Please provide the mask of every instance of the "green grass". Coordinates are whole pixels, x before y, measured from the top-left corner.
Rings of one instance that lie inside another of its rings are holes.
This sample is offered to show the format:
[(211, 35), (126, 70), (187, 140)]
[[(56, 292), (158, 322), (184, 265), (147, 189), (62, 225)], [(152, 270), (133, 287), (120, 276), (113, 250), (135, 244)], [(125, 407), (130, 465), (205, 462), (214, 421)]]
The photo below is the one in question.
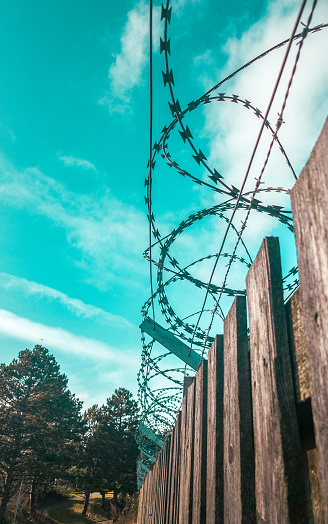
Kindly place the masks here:
[(84, 501), (78, 501), (76, 502), (72, 502), (72, 504), (65, 507), (49, 510), (48, 515), (49, 522), (56, 524), (92, 524), (92, 523), (107, 519), (106, 515), (102, 512), (100, 508), (95, 508), (94, 504), (89, 503), (88, 513), (90, 517), (85, 517), (81, 515), (83, 507)]

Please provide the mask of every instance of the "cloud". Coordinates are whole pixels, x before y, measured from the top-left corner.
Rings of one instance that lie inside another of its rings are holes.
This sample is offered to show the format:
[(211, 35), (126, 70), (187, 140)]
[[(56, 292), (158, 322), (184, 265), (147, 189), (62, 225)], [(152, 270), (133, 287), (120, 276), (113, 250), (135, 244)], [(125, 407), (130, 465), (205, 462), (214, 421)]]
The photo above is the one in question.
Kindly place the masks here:
[[(133, 87), (144, 85), (145, 81), (143, 73), (148, 61), (149, 9), (146, 3), (140, 2), (135, 8), (128, 12), (127, 19), (120, 38), (121, 47), (120, 52), (114, 55), (114, 61), (110, 67), (108, 76), (110, 83), (110, 94), (101, 99), (100, 103), (108, 106), (110, 112), (122, 112), (129, 110)], [(154, 52), (158, 51), (160, 34), (160, 7), (154, 7), (153, 12), (153, 48)]]
[(95, 306), (85, 303), (78, 299), (70, 297), (64, 293), (44, 285), (15, 276), (4, 272), (0, 272), (0, 286), (6, 289), (17, 289), (29, 295), (36, 295), (40, 297), (58, 301), (64, 305), (73, 313), (79, 317), (91, 319), (96, 319), (111, 325), (119, 326), (123, 328), (132, 327), (132, 324), (124, 318), (119, 315), (115, 315)]
[(75, 261), (88, 275), (88, 281), (102, 289), (108, 289), (112, 282), (122, 285), (137, 285), (136, 276), (144, 277), (144, 261), (140, 253), (140, 246), (147, 246), (147, 234), (146, 219), (143, 213), (115, 198), (107, 188), (100, 189), (96, 193), (80, 194), (68, 190), (64, 185), (45, 175), (37, 168), (30, 168), (20, 171), (15, 169), (4, 157), (0, 157), (0, 171), (1, 175), (0, 192), (0, 201), (12, 207), (20, 207), (47, 218), (51, 222), (65, 230), (68, 242), (77, 250), (79, 259)]
[(138, 360), (132, 351), (129, 352), (109, 345), (100, 341), (76, 335), (61, 328), (49, 326), (29, 320), (28, 318), (20, 317), (9, 311), (0, 309), (0, 334), (14, 338), (22, 341), (26, 344), (35, 344), (41, 341), (50, 350), (57, 350), (66, 354), (70, 354), (79, 357), (87, 357), (96, 362), (100, 360), (107, 363), (110, 362), (121, 366), (123, 354), (125, 357), (125, 365), (135, 370), (138, 364)]
[[(328, 30), (324, 29), (320, 33), (309, 34), (305, 41), (297, 68), (284, 114), (284, 124), (279, 133), (281, 141), (298, 175), (310, 153), (319, 134), (325, 118), (321, 108), (327, 105), (328, 97), (327, 87), (328, 81), (328, 70), (324, 65), (326, 61), (325, 51), (328, 41)], [(259, 130), (261, 122), (240, 104), (214, 102), (204, 106), (205, 126), (203, 136), (207, 141), (207, 150), (203, 152), (209, 159), (209, 164), (217, 169), (225, 178), (228, 183), (239, 187), (245, 173)], [(289, 37), (298, 11), (298, 4), (293, 0), (282, 2), (270, 2), (266, 16), (243, 33), (241, 38), (233, 37), (228, 40), (224, 50), (229, 58), (225, 67), (218, 77), (208, 82), (208, 75), (203, 77), (207, 82), (204, 86), (206, 90), (222, 78), (272, 46)], [(240, 98), (249, 100), (264, 113), (267, 107), (286, 47), (263, 58), (218, 89), (228, 95), (238, 94)], [(276, 145), (263, 180), (267, 185), (276, 187), (280, 185), (288, 188), (293, 186), (294, 179)], [(275, 126), (277, 115), (280, 111), (298, 46), (294, 45), (272, 109), (269, 118), (270, 123)], [(249, 190), (255, 186), (254, 177), (257, 177), (262, 167), (271, 137), (266, 131), (250, 175)], [(328, 21), (328, 4), (323, 2), (316, 8), (312, 26)], [(301, 20), (307, 20), (308, 11)]]
[(59, 156), (59, 160), (66, 166), (73, 167), (79, 167), (86, 170), (90, 170), (96, 172), (97, 172), (96, 166), (89, 161), (71, 156)]

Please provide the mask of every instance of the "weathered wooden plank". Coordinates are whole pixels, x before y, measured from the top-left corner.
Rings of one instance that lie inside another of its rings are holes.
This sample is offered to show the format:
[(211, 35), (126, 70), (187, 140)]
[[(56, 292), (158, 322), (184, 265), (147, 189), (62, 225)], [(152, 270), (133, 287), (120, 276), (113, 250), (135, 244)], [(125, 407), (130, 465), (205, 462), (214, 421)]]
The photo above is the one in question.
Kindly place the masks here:
[(250, 331), (250, 350), (255, 458), (257, 522), (295, 523), (299, 524), (307, 521), (304, 473), (298, 429), (287, 335), (286, 320), (283, 297), (279, 242), (277, 238), (267, 237), (263, 242), (259, 252), (246, 278)]
[(196, 375), (195, 382), (195, 413), (194, 436), (194, 459), (193, 482), (193, 493), (192, 522), (194, 524), (206, 523), (206, 477), (207, 455), (207, 361), (204, 360), (201, 365)]
[(162, 449), (155, 463), (153, 469), (153, 503), (152, 520), (153, 524), (158, 524), (159, 520), (159, 500), (160, 494), (161, 472), (161, 463)]
[(287, 327), (293, 370), (294, 386), (297, 403), (303, 403), (311, 399), (308, 363), (308, 354), (302, 311), (301, 293), (299, 288), (291, 297), (285, 306), (286, 311)]
[(160, 513), (159, 524), (166, 524), (167, 520), (166, 519), (167, 495), (168, 495), (168, 473), (170, 452), (171, 442), (171, 436), (169, 436), (163, 449), (162, 475), (161, 489), (160, 498)]
[(216, 337), (214, 342), (208, 354), (208, 391), (207, 414), (207, 460), (206, 499), (206, 520), (207, 524), (218, 524), (223, 522), (223, 336), (221, 335)]
[(192, 368), (192, 369), (197, 370), (201, 360), (201, 356), (195, 351), (185, 344), (179, 339), (167, 330), (149, 318), (145, 318), (139, 327), (175, 355)]
[(255, 465), (252, 422), (250, 379), (247, 332), (246, 296), (237, 296), (224, 322), (224, 521), (230, 523), (256, 523), (255, 494)]
[(170, 450), (168, 460), (168, 466), (167, 489), (166, 502), (165, 519), (165, 523), (172, 522), (171, 516), (172, 512), (172, 495), (171, 490), (172, 480), (173, 462), (173, 458), (174, 446), (176, 426), (178, 421), (179, 415), (171, 432), (170, 439)]
[[(187, 524), (191, 521), (192, 511), (193, 468), (194, 435), (194, 420), (195, 398), (195, 381), (193, 381), (189, 387), (186, 395), (184, 398), (186, 401), (186, 410), (185, 431), (182, 435), (183, 445), (181, 445), (182, 463), (180, 470), (180, 497), (179, 520), (179, 524)], [(183, 417), (183, 409), (182, 407), (182, 419)]]
[(181, 412), (179, 412), (175, 425), (173, 446), (172, 453), (171, 483), (170, 490), (170, 501), (168, 519), (168, 524), (178, 524), (179, 506), (178, 507), (179, 499), (179, 479), (180, 457), (180, 449), (181, 427)]
[(189, 387), (192, 383), (194, 379), (194, 377), (186, 376), (184, 376), (183, 383), (183, 398), (186, 395)]
[(310, 523), (319, 524), (323, 523), (323, 503), (320, 483), (319, 468), (315, 441), (311, 403), (311, 397), (309, 373), (307, 344), (306, 340), (302, 310), (301, 290), (299, 288), (285, 305), (286, 312), (289, 346), (291, 354), (292, 370), (295, 394), (300, 436), (305, 466), (308, 513), (308, 518)]
[(301, 289), (304, 324), (307, 342), (311, 383), (311, 397), (316, 440), (319, 457), (319, 467), (326, 522), (328, 522), (328, 118), (305, 167), (291, 192), (291, 199), (295, 231)]
[(140, 489), (139, 496), (138, 507), (137, 524), (143, 524), (143, 501), (144, 489), (144, 485), (142, 485)]
[(183, 514), (182, 512), (184, 491), (183, 491), (185, 479), (185, 466), (186, 454), (185, 450), (186, 446), (187, 417), (187, 406), (188, 392), (183, 398), (182, 402), (181, 411), (181, 420), (180, 443), (180, 454), (179, 477), (178, 507), (179, 509), (178, 520), (179, 524), (182, 524), (183, 520)]

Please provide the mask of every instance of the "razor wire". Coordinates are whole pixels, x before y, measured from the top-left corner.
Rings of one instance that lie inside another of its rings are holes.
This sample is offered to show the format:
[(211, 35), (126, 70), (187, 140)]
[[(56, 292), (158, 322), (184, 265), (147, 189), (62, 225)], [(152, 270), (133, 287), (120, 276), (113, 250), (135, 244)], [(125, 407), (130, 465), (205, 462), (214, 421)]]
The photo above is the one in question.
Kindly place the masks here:
[[(170, 66), (171, 44), (169, 36), (169, 27), (171, 23), (172, 7), (169, 0), (161, 8), (161, 19), (164, 23), (164, 32), (160, 42), (160, 54), (164, 54), (165, 69), (162, 73), (164, 87), (168, 88), (170, 95), (169, 106), (173, 119), (164, 127), (158, 140), (152, 145), (148, 165), (148, 175), (145, 181), (146, 192), (145, 201), (149, 226), (149, 245), (144, 254), (150, 266), (151, 295), (142, 308), (142, 317), (154, 320), (156, 302), (166, 323), (165, 328), (200, 354), (205, 355), (215, 339), (209, 334), (215, 316), (224, 320), (226, 311), (220, 303), (221, 296), (232, 297), (246, 294), (245, 288), (236, 288), (227, 284), (227, 277), (232, 266), (236, 264), (248, 270), (252, 263), (252, 257), (242, 237), (250, 211), (269, 216), (284, 226), (293, 234), (292, 212), (280, 205), (266, 204), (259, 199), (262, 193), (288, 193), (289, 189), (282, 187), (260, 187), (261, 179), (257, 181), (254, 190), (242, 193), (237, 187), (228, 184), (219, 170), (211, 166), (203, 151), (197, 146), (190, 128), (183, 122), (190, 114), (208, 104), (229, 102), (247, 111), (254, 117), (262, 121), (263, 129), (272, 136), (270, 148), (277, 146), (294, 179), (296, 174), (285, 150), (277, 135), (277, 125), (273, 127), (259, 108), (247, 99), (235, 94), (216, 91), (226, 82), (272, 52), (288, 44), (290, 39), (286, 39), (257, 56), (220, 81), (197, 99), (189, 102), (183, 110), (174, 92), (175, 85), (173, 71)], [(139, 390), (138, 396), (142, 412), (142, 422), (164, 441), (172, 427), (181, 404), (183, 381), (184, 375), (193, 375), (194, 371), (187, 366), (176, 365), (177, 359), (169, 352), (142, 331), (141, 336), (142, 345), (141, 366), (137, 377)], [(152, 186), (156, 161), (163, 161), (179, 175), (189, 178), (193, 183), (209, 189), (224, 198), (223, 202), (191, 214), (168, 234), (162, 236), (155, 220), (152, 204)], [(170, 251), (178, 238), (186, 231), (208, 217), (214, 217), (229, 225), (229, 215), (234, 209), (247, 214), (241, 228), (231, 221), (231, 230), (236, 236), (235, 246), (232, 253), (228, 251), (208, 254), (185, 265), (180, 263)], [(205, 310), (205, 301), (202, 309), (183, 317), (176, 312), (168, 296), (168, 286), (180, 281), (187, 282), (208, 293), (214, 305)], [(191, 155), (197, 165), (205, 170), (206, 178), (201, 178), (183, 167), (174, 159), (169, 149), (170, 134), (177, 128), (182, 142), (191, 149)], [(159, 446), (139, 428), (135, 434), (141, 454), (139, 461), (143, 466), (138, 466), (138, 483), (140, 487), (147, 468), (154, 462)], [(227, 261), (227, 270), (221, 285), (196, 278), (191, 272), (200, 264), (217, 258)], [(292, 266), (283, 278), (283, 289), (291, 295), (299, 285), (297, 266)], [(309, 28), (311, 16), (303, 30), (291, 39), (302, 45), (305, 37), (328, 27), (328, 23)], [(211, 313), (210, 325), (207, 329), (191, 322), (193, 317), (200, 317), (204, 311)], [(157, 269), (157, 289), (153, 289), (153, 267)], [(152, 140), (152, 83), (150, 95), (151, 132), (150, 139)], [(150, 29), (152, 22), (152, 2), (150, 2)], [(243, 250), (242, 254), (236, 253), (239, 243)], [(155, 249), (160, 252), (157, 260), (154, 256)], [(152, 58), (150, 58), (150, 69), (152, 69)]]

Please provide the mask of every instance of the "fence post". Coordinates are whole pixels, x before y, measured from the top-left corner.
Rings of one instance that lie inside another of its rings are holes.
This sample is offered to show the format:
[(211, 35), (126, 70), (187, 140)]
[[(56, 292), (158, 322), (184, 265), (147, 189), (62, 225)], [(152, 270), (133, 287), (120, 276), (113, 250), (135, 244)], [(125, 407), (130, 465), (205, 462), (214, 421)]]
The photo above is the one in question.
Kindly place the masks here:
[(180, 489), (179, 512), (179, 524), (188, 524), (191, 518), (192, 500), (193, 449), (194, 431), (194, 419), (195, 381), (193, 380), (187, 391), (182, 404), (181, 429), (181, 454), (180, 477)]
[(259, 522), (300, 523), (307, 522), (304, 475), (296, 412), (287, 335), (286, 318), (283, 299), (281, 268), (279, 242), (277, 238), (267, 237), (263, 242), (259, 252), (246, 278), (250, 331), (250, 351), (255, 452), (256, 496), (257, 518)]
[(216, 337), (214, 342), (208, 353), (208, 391), (207, 414), (207, 477), (206, 484), (207, 488), (206, 501), (206, 520), (207, 524), (219, 524), (223, 522), (223, 336), (221, 335)]
[(311, 382), (311, 394), (316, 443), (319, 456), (319, 467), (324, 505), (325, 518), (328, 523), (328, 284), (328, 174), (328, 118), (306, 165), (291, 192), (291, 199), (295, 231), (302, 299), (304, 324), (309, 356), (309, 363)]
[(248, 351), (246, 297), (242, 296), (237, 296), (224, 322), (224, 520), (228, 523), (256, 523), (255, 497), (255, 467), (252, 422), (249, 360)]
[(143, 524), (143, 506), (144, 500), (143, 502), (144, 486), (144, 482), (140, 489), (139, 494), (138, 507), (137, 524)]
[(172, 454), (170, 455), (171, 471), (170, 485), (169, 500), (168, 513), (167, 524), (178, 524), (179, 496), (179, 478), (180, 456), (180, 447), (181, 425), (181, 412), (179, 412), (177, 417), (176, 422), (174, 429), (172, 447)]
[(206, 477), (207, 455), (207, 361), (204, 359), (196, 375), (195, 382), (195, 417), (194, 440), (194, 459), (193, 482), (193, 493), (192, 522), (194, 524), (206, 523)]

